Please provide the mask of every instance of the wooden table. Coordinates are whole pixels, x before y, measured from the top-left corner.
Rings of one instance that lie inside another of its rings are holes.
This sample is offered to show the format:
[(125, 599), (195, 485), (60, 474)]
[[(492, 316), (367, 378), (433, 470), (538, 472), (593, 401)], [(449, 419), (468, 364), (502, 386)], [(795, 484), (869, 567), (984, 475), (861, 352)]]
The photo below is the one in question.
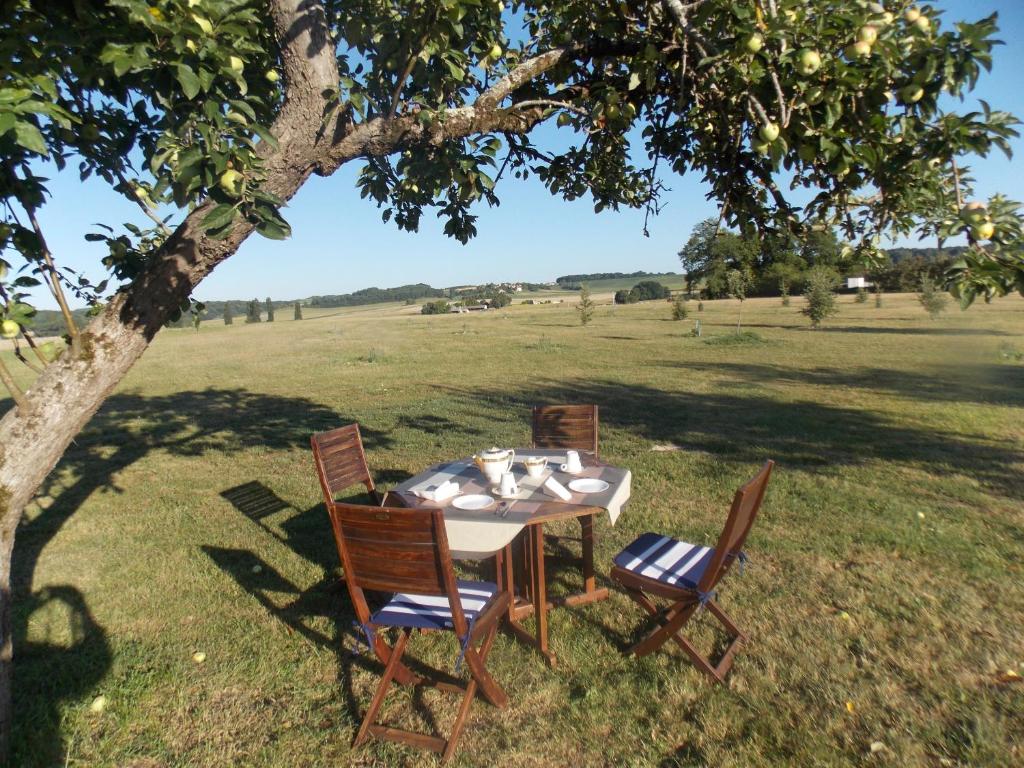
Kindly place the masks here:
[[(556, 606), (585, 604), (606, 598), (609, 590), (597, 587), (594, 566), (594, 521), (597, 514), (607, 512), (613, 525), (630, 494), (631, 476), (629, 470), (613, 467), (581, 451), (583, 472), (575, 476), (564, 474), (556, 467), (565, 461), (565, 449), (516, 449), (517, 464), (512, 468), (522, 493), (500, 510), (496, 504), (484, 510), (468, 512), (451, 506), (451, 499), (440, 503), (424, 500), (415, 493), (449, 479), (460, 484), (460, 493), (490, 493), (490, 485), (469, 458), (434, 466), (391, 490), (405, 505), (444, 509), (449, 544), (454, 556), (463, 559), (477, 559), (497, 555), (497, 580), (501, 586), (508, 586), (514, 597), (508, 613), (509, 628), (518, 638), (534, 647), (552, 667), (558, 660), (549, 647), (547, 611)], [(551, 600), (547, 596), (544, 549), (544, 524), (572, 518), (579, 519), (581, 526), (583, 588), (581, 592)], [(609, 489), (599, 494), (573, 494), (568, 502), (546, 495), (540, 487), (549, 474), (566, 486), (574, 477), (599, 477), (609, 483)], [(528, 478), (519, 460), (528, 455), (549, 457), (549, 470), (542, 479)], [(531, 634), (520, 621), (531, 615), (535, 617), (535, 631)]]

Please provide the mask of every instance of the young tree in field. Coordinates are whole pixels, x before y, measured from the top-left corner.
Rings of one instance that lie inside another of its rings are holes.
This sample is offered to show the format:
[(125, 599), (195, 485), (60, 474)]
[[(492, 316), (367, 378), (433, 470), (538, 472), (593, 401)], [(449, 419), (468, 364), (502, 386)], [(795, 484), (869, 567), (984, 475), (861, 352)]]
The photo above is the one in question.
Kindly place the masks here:
[[(441, 215), (445, 233), (464, 243), (476, 234), (475, 204), (499, 202), (497, 180), (532, 175), (565, 200), (591, 196), (596, 211), (631, 206), (657, 212), (665, 168), (704, 178), (727, 226), (794, 237), (835, 227), (867, 258), (877, 258), (873, 243), (886, 233), (967, 237), (971, 247), (947, 277), (963, 303), (1024, 288), (1021, 221), (1015, 205), (999, 195), (971, 209), (967, 156), (1007, 148), (1016, 120), (999, 109), (952, 113), (940, 95), (965, 96), (990, 61), (996, 18), (947, 26), (931, 6), (893, 17), (881, 6), (838, 0), (699, 0), (632, 0), (628, 3), (523, 2), (503, 13), (504, 4), (449, 0), (443, 3), (303, 0), (119, 0), (115, 3), (19, 1), (5, 4), (0, 19), (0, 259), (19, 266), (0, 277), (0, 316), (26, 344), (32, 335), (31, 289), (47, 290), (63, 315), (70, 346), (23, 390), (0, 362), (14, 405), (0, 422), (0, 751), (9, 728), (10, 566), (17, 527), (26, 505), (71, 441), (166, 323), (178, 320), (200, 282), (255, 232), (276, 240), (290, 235), (280, 209), (304, 184), (356, 162), (359, 194), (381, 207), (383, 219), (415, 232), (425, 211)], [(37, 213), (50, 202), (44, 180), (63, 170), (98, 178), (138, 207), (138, 220), (87, 234), (109, 248), (98, 275), (72, 286), (99, 307), (88, 325), (80, 326), (66, 302), (67, 276)], [(817, 192), (801, 210), (787, 199), (787, 189), (808, 187)], [(841, 53), (870, 26), (868, 56)], [(563, 136), (553, 141), (535, 127), (551, 122)]]
[(855, 296), (855, 302), (863, 304), (867, 302), (868, 297), (867, 290), (862, 286), (858, 287)]
[(834, 289), (838, 280), (836, 273), (830, 267), (814, 267), (808, 272), (806, 288), (804, 294), (807, 304), (800, 311), (810, 319), (813, 328), (817, 329), (825, 319), (836, 314), (838, 310)]
[(293, 320), (302, 320), (303, 318), (302, 314), (302, 310), (300, 302), (296, 301), (294, 304), (294, 315)]
[(882, 297), (883, 293), (882, 287), (880, 282), (876, 282), (875, 285), (875, 291), (874, 289), (875, 298), (874, 302), (875, 308), (881, 308), (883, 305), (883, 301)]
[(948, 298), (946, 294), (938, 289), (933, 279), (928, 276), (922, 276), (921, 281), (920, 290), (917, 296), (918, 301), (924, 310), (928, 313), (929, 317), (933, 320), (937, 319), (942, 312), (944, 312), (948, 304)]
[(225, 302), (223, 313), (223, 320), (225, 325), (233, 325), (233, 312), (232, 307), (230, 302)]
[(732, 297), (738, 299), (740, 303), (737, 318), (736, 332), (740, 333), (742, 307), (751, 281), (749, 273), (743, 270), (737, 269), (730, 269), (726, 275), (728, 294)]
[(685, 294), (681, 293), (672, 302), (671, 316), (673, 320), (678, 321), (685, 320), (688, 315), (688, 309), (686, 305), (687, 300)]
[(592, 320), (594, 312), (595, 305), (592, 299), (589, 287), (585, 284), (580, 287), (580, 298), (576, 308), (579, 314), (581, 324), (585, 326)]
[(265, 299), (265, 304), (267, 316), (267, 322), (274, 322), (274, 309), (273, 304), (269, 296)]

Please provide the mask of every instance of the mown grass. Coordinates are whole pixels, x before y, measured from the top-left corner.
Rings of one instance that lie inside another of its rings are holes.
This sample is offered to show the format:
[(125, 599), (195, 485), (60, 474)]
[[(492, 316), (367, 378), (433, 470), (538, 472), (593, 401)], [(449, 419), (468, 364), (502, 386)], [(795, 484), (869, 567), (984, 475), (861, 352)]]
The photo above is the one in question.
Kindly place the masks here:
[[(511, 696), (508, 709), (474, 706), (457, 765), (1007, 765), (1024, 763), (1024, 685), (998, 682), (1008, 669), (1024, 674), (1024, 368), (1009, 351), (1024, 351), (1024, 302), (1015, 297), (929, 321), (911, 296), (888, 296), (882, 310), (843, 298), (841, 315), (819, 332), (776, 300), (747, 300), (743, 328), (756, 334), (754, 343), (714, 342), (735, 332), (736, 302), (709, 302), (686, 321), (671, 322), (666, 302), (601, 308), (585, 329), (569, 305), (517, 306), (480, 315), (424, 317), (401, 305), (312, 313), (305, 320), (165, 332), (67, 453), (18, 532), (16, 555), (15, 765), (423, 765), (432, 761), (425, 753), (377, 743), (354, 753), (348, 746), (380, 672), (376, 662), (347, 652), (354, 642), (348, 597), (336, 588), (337, 561), (308, 451), (309, 433), (359, 420), (374, 474), (386, 487), (440, 459), (528, 441), (528, 405), (540, 401), (593, 401), (602, 407), (602, 455), (634, 472), (634, 497), (616, 527), (599, 524), (601, 564), (643, 530), (659, 530), (700, 542), (714, 541), (733, 491), (768, 456), (779, 462), (762, 516), (749, 541), (750, 568), (721, 585), (722, 603), (752, 638), (736, 662), (729, 689), (713, 688), (674, 650), (638, 660), (619, 655), (644, 625), (625, 597), (552, 613), (551, 633), (561, 663), (553, 671), (507, 635), (499, 636), (489, 666)], [(449, 728), (456, 702), (446, 695), (396, 692), (386, 713), (398, 725)], [(449, 669), (455, 660), (455, 642), (444, 636), (415, 637), (412, 654)], [(554, 591), (573, 586), (573, 573), (554, 576)], [(101, 694), (108, 704), (98, 715), (89, 706)], [(696, 318), (702, 320), (703, 338), (688, 335)]]

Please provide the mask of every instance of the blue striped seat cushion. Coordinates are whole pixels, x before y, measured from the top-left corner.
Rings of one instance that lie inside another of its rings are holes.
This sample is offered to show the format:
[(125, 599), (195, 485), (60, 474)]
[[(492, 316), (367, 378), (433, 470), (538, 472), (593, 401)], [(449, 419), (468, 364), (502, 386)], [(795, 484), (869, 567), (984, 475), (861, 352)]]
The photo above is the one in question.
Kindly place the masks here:
[(622, 569), (674, 586), (695, 589), (714, 553), (714, 548), (694, 545), (655, 533), (648, 532), (642, 535), (618, 554), (614, 559), (614, 563)]
[[(379, 626), (410, 627), (434, 629), (445, 629), (453, 627), (452, 613), (447, 595), (424, 595), (397, 593), (384, 606), (371, 617), (371, 623)], [(498, 591), (498, 587), (494, 583), (467, 581), (457, 581), (464, 616), (471, 625)]]

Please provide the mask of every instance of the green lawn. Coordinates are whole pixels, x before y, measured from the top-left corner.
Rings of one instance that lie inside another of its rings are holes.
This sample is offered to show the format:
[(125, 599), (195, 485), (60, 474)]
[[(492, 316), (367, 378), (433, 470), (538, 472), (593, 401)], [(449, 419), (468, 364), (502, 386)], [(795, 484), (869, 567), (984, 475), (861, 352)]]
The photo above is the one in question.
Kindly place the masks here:
[[(475, 705), (455, 764), (537, 766), (1011, 765), (1024, 763), (1024, 684), (1000, 682), (1009, 670), (1024, 674), (1024, 378), (1024, 301), (1015, 296), (929, 321), (912, 296), (886, 296), (883, 309), (842, 297), (840, 315), (818, 332), (776, 299), (744, 302), (744, 325), (757, 336), (730, 344), (738, 303), (710, 302), (684, 322), (671, 322), (667, 302), (601, 308), (585, 329), (569, 305), (516, 306), (477, 315), (423, 317), (400, 305), (314, 312), (298, 323), (282, 309), (277, 323), (166, 331), (69, 450), (18, 533), (16, 549), (15, 760), (16, 765), (163, 766), (424, 765), (426, 753), (375, 743), (353, 754), (349, 743), (380, 672), (375, 661), (348, 653), (354, 641), (348, 595), (335, 588), (337, 561), (308, 450), (309, 433), (357, 420), (363, 428), (371, 470), (386, 487), (435, 462), (490, 446), (528, 443), (528, 405), (540, 401), (597, 402), (602, 408), (602, 455), (633, 470), (633, 498), (615, 527), (599, 522), (601, 572), (619, 548), (647, 529), (710, 543), (722, 525), (732, 491), (769, 456), (778, 462), (762, 515), (747, 544), (752, 563), (720, 585), (721, 602), (752, 638), (736, 661), (729, 689), (711, 687), (676, 649), (638, 660), (620, 654), (643, 627), (639, 612), (619, 592), (603, 603), (552, 613), (552, 643), (562, 662), (554, 671), (507, 635), (500, 635), (488, 665), (511, 696), (507, 710)], [(448, 695), (396, 692), (386, 713), (396, 725), (449, 728), (457, 701)], [(412, 654), (450, 669), (457, 651), (450, 636), (415, 636)], [(571, 571), (553, 577), (555, 592), (575, 585)], [(240, 502), (240, 486), (262, 503)], [(699, 317), (705, 338), (688, 335)], [(102, 694), (105, 711), (89, 707)]]

